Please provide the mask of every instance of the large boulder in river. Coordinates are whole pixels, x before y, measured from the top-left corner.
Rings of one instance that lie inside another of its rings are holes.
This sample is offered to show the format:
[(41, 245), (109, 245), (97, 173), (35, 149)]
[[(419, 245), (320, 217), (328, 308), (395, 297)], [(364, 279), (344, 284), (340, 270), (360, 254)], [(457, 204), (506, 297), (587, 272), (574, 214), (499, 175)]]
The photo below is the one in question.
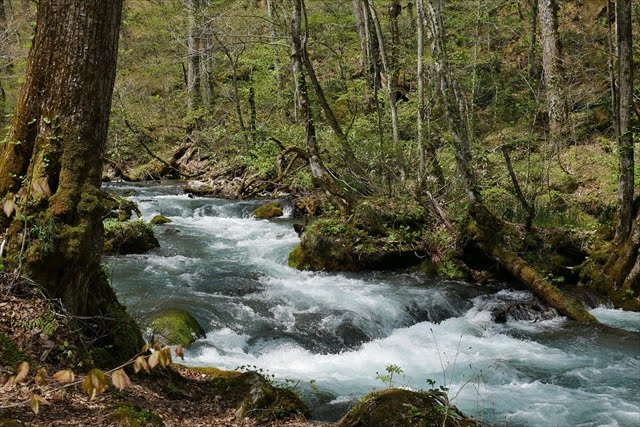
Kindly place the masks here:
[(351, 409), (338, 423), (338, 427), (376, 427), (437, 426), (456, 427), (477, 426), (476, 421), (467, 417), (452, 405), (448, 404), (446, 397), (442, 392), (435, 391), (431, 392), (418, 392), (394, 388), (371, 393)]
[(272, 201), (261, 206), (254, 210), (253, 214), (256, 218), (261, 219), (271, 219), (277, 217), (281, 217), (283, 214), (283, 209), (281, 204), (277, 201)]
[(179, 345), (186, 346), (194, 342), (197, 338), (201, 338), (205, 336), (205, 331), (195, 318), (187, 312), (176, 309), (162, 311), (154, 317), (150, 325), (152, 332), (152, 341), (162, 343), (168, 345)]
[(434, 231), (432, 227), (435, 223), (427, 210), (415, 201), (405, 198), (381, 198), (363, 200), (357, 203), (349, 217), (345, 218), (335, 211), (326, 213), (320, 218), (310, 223), (306, 228), (300, 243), (289, 255), (289, 266), (300, 270), (351, 271), (374, 270), (387, 270), (415, 266), (429, 256), (428, 250)]
[(108, 220), (104, 222), (104, 244), (103, 253), (106, 255), (115, 255), (138, 254), (144, 253), (152, 249), (160, 246), (160, 245), (153, 232), (152, 228), (149, 224), (142, 221), (134, 221), (120, 222), (113, 220)]
[(274, 386), (263, 376), (256, 372), (248, 372), (233, 376), (219, 376), (210, 380), (215, 393), (223, 396), (225, 401), (235, 409), (236, 418), (241, 419), (249, 417), (261, 422), (266, 422), (278, 419), (295, 418), (307, 419), (310, 415), (308, 407), (290, 390)]

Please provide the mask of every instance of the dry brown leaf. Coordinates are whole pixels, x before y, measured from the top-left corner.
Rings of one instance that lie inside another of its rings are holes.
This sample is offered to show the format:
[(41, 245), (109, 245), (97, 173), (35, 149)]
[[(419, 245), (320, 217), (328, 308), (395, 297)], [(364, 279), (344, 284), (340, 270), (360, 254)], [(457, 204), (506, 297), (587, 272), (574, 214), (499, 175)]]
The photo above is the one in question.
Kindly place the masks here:
[(184, 354), (183, 349), (181, 345), (177, 345), (175, 350), (176, 356), (182, 358), (180, 359), (184, 360)]
[(125, 370), (120, 369), (112, 373), (111, 377), (113, 385), (119, 390), (121, 391), (125, 389), (131, 383), (129, 378), (124, 371)]
[(16, 383), (20, 383), (24, 381), (26, 378), (28, 374), (29, 370), (29, 363), (25, 361), (18, 366), (18, 367), (16, 371), (16, 375), (15, 380)]
[(69, 370), (61, 370), (63, 371), (56, 372), (53, 376), (55, 380), (61, 383), (71, 383), (74, 381), (75, 377), (73, 371)]

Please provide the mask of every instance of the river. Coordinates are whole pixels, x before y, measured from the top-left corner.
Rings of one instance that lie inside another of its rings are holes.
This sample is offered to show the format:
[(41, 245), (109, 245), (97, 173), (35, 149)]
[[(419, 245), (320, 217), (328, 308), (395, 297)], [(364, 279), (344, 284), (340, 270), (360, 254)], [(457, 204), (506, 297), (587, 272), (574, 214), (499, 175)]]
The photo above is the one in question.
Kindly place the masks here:
[(138, 202), (146, 221), (160, 213), (174, 222), (155, 228), (161, 247), (147, 254), (105, 258), (106, 263), (119, 297), (142, 322), (160, 308), (186, 309), (198, 319), (208, 334), (186, 350), (186, 365), (226, 368), (255, 367), (297, 388), (312, 409), (314, 420), (337, 420), (361, 395), (386, 386), (375, 376), (390, 365), (400, 366), (404, 373), (393, 376), (393, 385), (422, 389), (430, 388), (427, 379), (448, 387), (453, 403), (467, 413), (485, 422), (518, 426), (630, 426), (640, 425), (640, 314), (599, 307), (591, 311), (601, 321), (626, 330), (617, 332), (577, 324), (560, 317), (538, 322), (508, 320), (504, 325), (494, 323), (489, 310), (508, 301), (529, 299), (528, 292), (507, 286), (492, 287), (431, 280), (412, 272), (345, 274), (302, 272), (287, 267), (287, 255), (299, 241), (290, 218), (257, 221), (251, 214), (259, 201), (234, 201), (186, 197), (177, 184), (109, 184), (108, 191), (133, 190), (130, 198)]

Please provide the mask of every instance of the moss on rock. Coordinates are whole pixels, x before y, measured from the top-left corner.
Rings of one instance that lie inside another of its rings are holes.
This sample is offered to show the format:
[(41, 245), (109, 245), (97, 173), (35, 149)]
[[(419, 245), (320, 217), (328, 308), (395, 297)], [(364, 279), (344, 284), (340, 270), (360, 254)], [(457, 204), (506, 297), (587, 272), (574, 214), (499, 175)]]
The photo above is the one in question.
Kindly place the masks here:
[(388, 389), (375, 392), (365, 396), (364, 400), (355, 405), (337, 424), (341, 427), (364, 427), (375, 426), (396, 427), (419, 426), (476, 426), (477, 422), (464, 416), (453, 406), (444, 407), (443, 403), (447, 400), (440, 394), (429, 392), (417, 392), (400, 389)]
[(157, 215), (153, 217), (153, 218), (150, 222), (151, 225), (159, 225), (171, 223), (173, 221), (168, 218), (161, 215)]
[(275, 387), (261, 375), (256, 372), (248, 372), (232, 377), (219, 376), (212, 379), (211, 383), (214, 393), (224, 396), (225, 400), (235, 408), (235, 414), (238, 419), (252, 418), (260, 422), (297, 417), (309, 418), (310, 413), (308, 408), (291, 390)]
[(277, 217), (281, 217), (283, 214), (283, 209), (281, 204), (277, 201), (272, 201), (261, 206), (254, 210), (253, 214), (256, 218), (261, 219), (271, 219)]
[(142, 221), (119, 222), (106, 220), (104, 224), (105, 234), (105, 239), (103, 253), (107, 255), (141, 254), (160, 246), (158, 241), (154, 235), (152, 227), (148, 224)]
[(152, 321), (150, 325), (153, 335), (153, 340), (169, 345), (180, 345), (185, 346), (195, 342), (196, 338), (201, 338), (205, 336), (205, 332), (202, 327), (194, 317), (188, 313), (181, 310), (174, 309), (162, 311)]
[(350, 217), (345, 218), (335, 211), (329, 213), (308, 225), (300, 243), (289, 256), (289, 266), (303, 270), (348, 271), (375, 270), (387, 270), (417, 265), (427, 256), (428, 238), (434, 232), (431, 228), (434, 222), (427, 211), (415, 201), (404, 198), (378, 198), (359, 201)]

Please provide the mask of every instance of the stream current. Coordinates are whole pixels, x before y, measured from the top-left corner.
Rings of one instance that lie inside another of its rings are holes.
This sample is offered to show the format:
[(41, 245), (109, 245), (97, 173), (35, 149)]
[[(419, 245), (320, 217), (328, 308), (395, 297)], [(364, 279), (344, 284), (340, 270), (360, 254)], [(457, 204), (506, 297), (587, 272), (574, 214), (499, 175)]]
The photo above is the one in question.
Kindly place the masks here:
[(185, 351), (187, 365), (235, 369), (241, 366), (261, 369), (282, 383), (294, 384), (313, 411), (313, 419), (331, 421), (340, 417), (358, 398), (373, 390), (387, 387), (375, 376), (390, 365), (397, 365), (405, 372), (393, 376), (393, 385), (421, 389), (429, 389), (428, 378), (449, 388), (449, 396), (460, 409), (484, 422), (520, 426), (640, 426), (640, 314), (599, 307), (591, 311), (602, 322), (620, 328), (619, 332), (576, 324), (561, 317), (538, 322), (509, 320), (501, 325), (492, 321), (491, 308), (530, 297), (528, 292), (507, 286), (497, 288), (433, 280), (411, 272), (364, 273), (357, 274), (302, 272), (287, 267), (287, 255), (300, 240), (292, 227), (292, 219), (256, 220), (251, 213), (261, 202), (186, 197), (178, 184), (108, 184), (108, 191), (133, 190), (130, 198), (139, 203), (145, 221), (160, 213), (174, 221), (155, 230), (162, 247), (145, 254), (106, 258), (112, 281), (121, 299), (143, 323), (155, 311), (166, 308), (182, 308), (195, 316), (208, 333)]

